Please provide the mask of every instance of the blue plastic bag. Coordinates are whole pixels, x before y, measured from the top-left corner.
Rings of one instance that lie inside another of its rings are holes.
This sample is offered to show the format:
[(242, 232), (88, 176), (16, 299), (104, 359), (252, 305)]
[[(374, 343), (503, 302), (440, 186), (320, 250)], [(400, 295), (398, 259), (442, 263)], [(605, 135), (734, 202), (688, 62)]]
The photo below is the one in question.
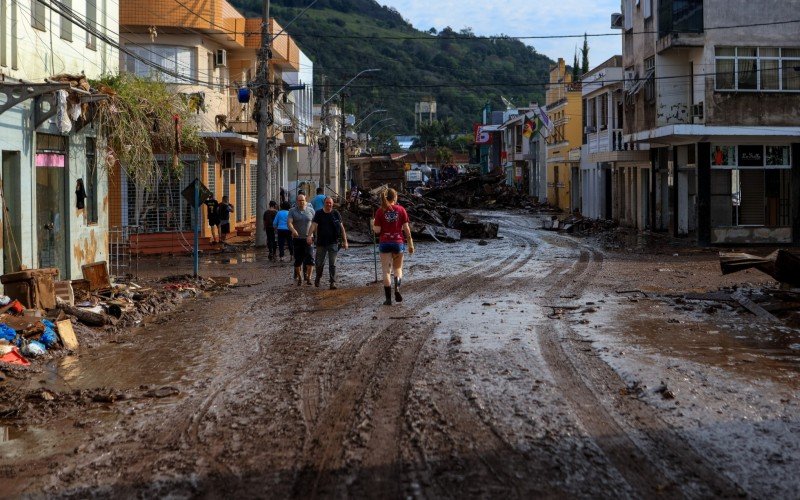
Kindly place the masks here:
[(16, 331), (12, 328), (5, 324), (0, 324), (0, 339), (7, 340), (10, 344), (15, 339), (16, 335)]
[(49, 320), (47, 319), (42, 319), (41, 322), (44, 326), (49, 328), (55, 331), (57, 328), (55, 324)]
[(43, 344), (48, 348), (52, 348), (54, 346), (58, 343), (58, 337), (53, 329), (49, 326), (45, 326), (45, 331), (39, 336), (39, 341)]

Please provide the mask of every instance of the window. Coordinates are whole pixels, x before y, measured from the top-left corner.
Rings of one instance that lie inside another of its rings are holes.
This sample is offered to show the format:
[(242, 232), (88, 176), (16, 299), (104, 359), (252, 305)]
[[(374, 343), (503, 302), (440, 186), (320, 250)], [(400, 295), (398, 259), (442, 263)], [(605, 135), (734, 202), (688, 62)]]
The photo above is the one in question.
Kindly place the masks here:
[(87, 222), (90, 224), (96, 224), (98, 220), (98, 169), (96, 157), (96, 143), (94, 138), (86, 137), (86, 179), (87, 181), (85, 186), (87, 198), (86, 202)]
[(769, 92), (780, 91), (800, 91), (800, 49), (796, 49), (765, 47), (716, 47), (716, 90), (721, 91), (728, 90)]
[(790, 225), (790, 208), (791, 168), (790, 147), (786, 145), (711, 145), (711, 211), (712, 227), (745, 226), (786, 227)]
[(643, 15), (645, 19), (652, 17), (652, 1), (654, 0), (642, 0), (643, 11)]
[[(60, 21), (60, 37), (65, 40), (72, 41), (72, 22), (65, 16), (61, 14)], [(62, 0), (62, 3), (67, 11), (71, 10), (72, 6), (72, 0)]]
[(598, 130), (605, 130), (608, 126), (608, 94), (603, 94), (598, 97), (599, 125)]
[(33, 28), (38, 29), (36, 30), (46, 31), (46, 6), (39, 0), (31, 0), (31, 21)]
[(645, 100), (648, 101), (653, 101), (655, 98), (655, 57), (651, 57), (644, 60), (644, 72), (646, 80), (644, 84)]
[(197, 53), (196, 49), (185, 47), (157, 45), (144, 45), (132, 46), (126, 46), (128, 51), (136, 55), (138, 59), (126, 54), (126, 70), (138, 76), (158, 79), (167, 83), (183, 83), (197, 79)]
[(86, 7), (86, 23), (87, 27), (86, 36), (86, 47), (92, 50), (96, 50), (97, 46), (97, 42), (96, 35), (92, 32), (96, 31), (97, 25), (97, 11), (96, 0), (87, 0)]

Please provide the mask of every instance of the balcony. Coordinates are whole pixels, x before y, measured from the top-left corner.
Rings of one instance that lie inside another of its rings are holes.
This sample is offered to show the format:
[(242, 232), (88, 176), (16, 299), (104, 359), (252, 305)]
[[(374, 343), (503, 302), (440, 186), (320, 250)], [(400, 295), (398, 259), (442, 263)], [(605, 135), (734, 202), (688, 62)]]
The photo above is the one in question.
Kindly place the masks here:
[(649, 160), (649, 151), (635, 150), (630, 149), (630, 145), (623, 143), (623, 133), (622, 129), (606, 129), (596, 132), (587, 134), (586, 142), (589, 161), (597, 163), (606, 162), (629, 161), (639, 161), (643, 162)]
[(248, 103), (243, 104), (238, 102), (237, 96), (229, 96), (229, 109), (227, 121), (228, 128), (233, 132), (246, 135), (254, 135), (258, 133), (256, 122), (252, 118), (252, 113), (254, 109), (255, 100), (253, 99)]
[(671, 48), (692, 47), (699, 47), (704, 45), (703, 0), (662, 0), (659, 5), (658, 32), (657, 49), (659, 53)]

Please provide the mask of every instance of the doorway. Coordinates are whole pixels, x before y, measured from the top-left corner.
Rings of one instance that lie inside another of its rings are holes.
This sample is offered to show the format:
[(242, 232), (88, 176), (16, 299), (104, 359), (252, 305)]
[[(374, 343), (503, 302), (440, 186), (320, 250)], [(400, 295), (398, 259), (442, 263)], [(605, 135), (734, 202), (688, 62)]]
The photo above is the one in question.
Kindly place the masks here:
[(57, 268), (62, 278), (68, 278), (67, 265), (66, 208), (66, 169), (62, 167), (44, 167), (36, 166), (37, 198), (37, 231), (40, 268)]
[(3, 225), (3, 274), (19, 271), (21, 267), (21, 206), (20, 195), (21, 191), (20, 168), (20, 151), (2, 151), (2, 185), (3, 209), (2, 213)]

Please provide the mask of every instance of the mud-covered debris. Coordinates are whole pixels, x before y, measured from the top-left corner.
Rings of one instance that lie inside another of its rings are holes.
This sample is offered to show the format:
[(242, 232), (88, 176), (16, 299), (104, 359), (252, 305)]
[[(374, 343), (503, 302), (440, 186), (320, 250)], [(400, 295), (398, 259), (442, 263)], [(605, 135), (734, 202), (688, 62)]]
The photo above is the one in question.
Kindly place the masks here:
[(174, 387), (169, 386), (165, 386), (160, 388), (154, 389), (147, 391), (144, 395), (151, 398), (164, 398), (178, 395), (180, 394), (180, 390)]
[(666, 384), (662, 382), (662, 385), (655, 389), (655, 393), (661, 395), (663, 399), (668, 400), (675, 399), (675, 394)]
[(721, 270), (723, 275), (729, 274), (752, 268), (757, 269), (771, 276), (780, 282), (800, 287), (800, 257), (786, 250), (780, 249), (764, 257), (743, 253), (732, 253), (720, 252), (719, 257)]
[(54, 395), (54, 394), (49, 391), (45, 390), (41, 390), (43, 391), (40, 391), (39, 396), (43, 401), (53, 401), (56, 399)]

